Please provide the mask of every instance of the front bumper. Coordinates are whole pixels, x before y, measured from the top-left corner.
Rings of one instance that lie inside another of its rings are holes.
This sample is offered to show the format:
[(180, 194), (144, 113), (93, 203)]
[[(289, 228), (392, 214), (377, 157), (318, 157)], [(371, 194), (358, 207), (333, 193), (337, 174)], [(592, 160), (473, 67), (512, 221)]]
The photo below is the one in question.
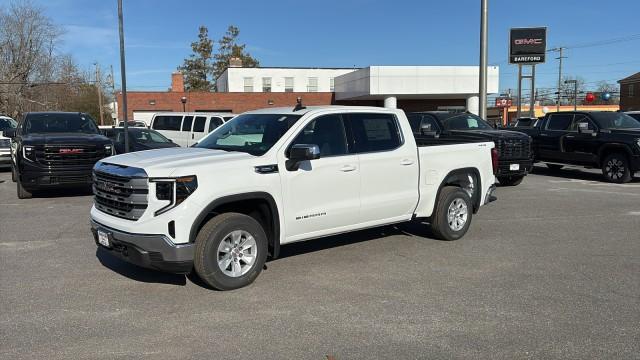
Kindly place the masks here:
[[(184, 274), (190, 273), (193, 267), (194, 250), (195, 246), (191, 243), (183, 244), (173, 244), (165, 235), (145, 234), (136, 234), (120, 231), (103, 225), (91, 219), (91, 229), (97, 246), (114, 256), (132, 264), (142, 267), (171, 273)], [(110, 247), (106, 247), (98, 243), (98, 230), (106, 233), (109, 239)]]
[(82, 168), (73, 168), (69, 169), (61, 168), (46, 168), (23, 163), (19, 172), (22, 185), (26, 188), (31, 189), (35, 189), (51, 187), (64, 187), (87, 186), (92, 184), (92, 167)]
[(498, 165), (498, 173), (495, 175), (498, 177), (503, 177), (524, 176), (528, 174), (531, 170), (533, 165), (533, 159), (525, 159), (503, 160), (500, 159)]

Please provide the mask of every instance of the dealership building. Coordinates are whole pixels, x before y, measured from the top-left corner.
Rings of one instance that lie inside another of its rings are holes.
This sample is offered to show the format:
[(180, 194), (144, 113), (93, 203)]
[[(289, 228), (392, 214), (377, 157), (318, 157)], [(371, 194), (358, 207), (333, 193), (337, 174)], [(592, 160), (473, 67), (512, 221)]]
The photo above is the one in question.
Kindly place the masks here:
[[(269, 107), (294, 106), (297, 98), (301, 97), (305, 105), (360, 105), (399, 108), (407, 111), (445, 110), (478, 112), (479, 104), (478, 90), (479, 76), (479, 66), (371, 66), (363, 68), (305, 68), (271, 67), (249, 68), (233, 64), (215, 81), (219, 92), (197, 92), (185, 91), (183, 75), (179, 73), (172, 74), (171, 86), (168, 91), (159, 92), (143, 91), (127, 91), (128, 119), (148, 119), (151, 113), (162, 111), (225, 112), (239, 113), (250, 110)], [(488, 67), (487, 93), (493, 94), (498, 92), (499, 78), (498, 66)], [(118, 105), (123, 101), (121, 92), (118, 96)], [(120, 111), (118, 119), (124, 118)]]

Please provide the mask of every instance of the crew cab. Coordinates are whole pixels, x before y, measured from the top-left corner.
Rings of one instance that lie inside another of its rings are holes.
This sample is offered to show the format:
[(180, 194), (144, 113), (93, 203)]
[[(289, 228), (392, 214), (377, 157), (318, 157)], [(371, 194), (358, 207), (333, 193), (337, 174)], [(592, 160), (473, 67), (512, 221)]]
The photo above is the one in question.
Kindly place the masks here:
[(4, 130), (4, 135), (12, 139), (11, 159), (12, 177), (16, 182), (18, 199), (31, 198), (33, 191), (57, 187), (89, 187), (92, 183), (92, 169), (97, 160), (113, 155), (113, 146), (111, 140), (99, 134), (95, 121), (88, 114), (67, 112), (34, 112), (26, 114), (15, 129)]
[(617, 183), (625, 183), (631, 181), (634, 173), (640, 170), (640, 122), (628, 115), (620, 112), (599, 112), (569, 111), (549, 113), (533, 127), (516, 129), (532, 137), (535, 160), (546, 163), (549, 168), (555, 170), (561, 169), (565, 164), (578, 165), (589, 167), (601, 168), (604, 177), (607, 181)]
[(508, 186), (514, 186), (520, 184), (532, 167), (533, 163), (533, 155), (531, 151), (531, 141), (529, 137), (518, 132), (506, 130), (495, 129), (480, 117), (469, 113), (457, 113), (442, 111), (428, 111), (424, 112), (417, 112), (408, 114), (408, 118), (415, 136), (427, 139), (432, 139), (432, 141), (445, 143), (471, 141), (493, 141), (499, 154), (497, 178), (501, 185)]
[(223, 290), (235, 289), (251, 283), (263, 268), (267, 255), (277, 258), (282, 244), (317, 238), (372, 227), (409, 221), (416, 218), (428, 220), (435, 236), (447, 240), (459, 239), (467, 232), (473, 215), (483, 205), (495, 199), (494, 162), (496, 155), (491, 142), (429, 146), (417, 144), (403, 110), (368, 107), (323, 106), (306, 108), (300, 105), (295, 108), (272, 108), (244, 113), (221, 126), (193, 147), (155, 150), (117, 155), (99, 162), (94, 167), (94, 205), (91, 210), (91, 225), (97, 245), (117, 257), (144, 267), (176, 273), (189, 273), (193, 269), (210, 286)]

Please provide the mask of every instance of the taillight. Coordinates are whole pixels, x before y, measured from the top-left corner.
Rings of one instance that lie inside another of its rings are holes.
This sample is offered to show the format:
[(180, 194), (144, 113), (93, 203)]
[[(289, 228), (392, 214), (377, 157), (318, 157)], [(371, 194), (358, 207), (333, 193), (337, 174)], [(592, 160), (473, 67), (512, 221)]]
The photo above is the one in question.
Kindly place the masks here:
[(495, 147), (491, 149), (491, 154), (493, 171), (494, 175), (497, 175), (498, 171), (498, 161), (499, 155), (497, 150)]

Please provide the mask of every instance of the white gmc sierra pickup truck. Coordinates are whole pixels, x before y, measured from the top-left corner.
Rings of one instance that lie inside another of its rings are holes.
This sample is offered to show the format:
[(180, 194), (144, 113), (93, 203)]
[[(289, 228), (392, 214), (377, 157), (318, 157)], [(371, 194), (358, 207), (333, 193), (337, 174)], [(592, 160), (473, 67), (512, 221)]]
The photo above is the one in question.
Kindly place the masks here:
[(104, 159), (94, 166), (94, 205), (91, 210), (91, 225), (97, 245), (126, 261), (148, 268), (177, 273), (188, 273), (193, 270), (210, 286), (223, 290), (234, 289), (250, 284), (262, 270), (268, 255), (277, 258), (281, 244), (317, 238), (372, 227), (409, 221), (416, 218), (427, 219), (437, 237), (451, 241), (462, 237), (469, 228), (473, 214), (483, 205), (493, 200), (497, 155), (492, 142), (449, 144), (417, 144), (406, 116), (402, 110), (368, 107), (323, 106), (306, 108), (300, 105), (295, 108), (272, 108), (245, 113), (224, 124), (199, 142), (195, 147), (152, 150), (119, 155)]

